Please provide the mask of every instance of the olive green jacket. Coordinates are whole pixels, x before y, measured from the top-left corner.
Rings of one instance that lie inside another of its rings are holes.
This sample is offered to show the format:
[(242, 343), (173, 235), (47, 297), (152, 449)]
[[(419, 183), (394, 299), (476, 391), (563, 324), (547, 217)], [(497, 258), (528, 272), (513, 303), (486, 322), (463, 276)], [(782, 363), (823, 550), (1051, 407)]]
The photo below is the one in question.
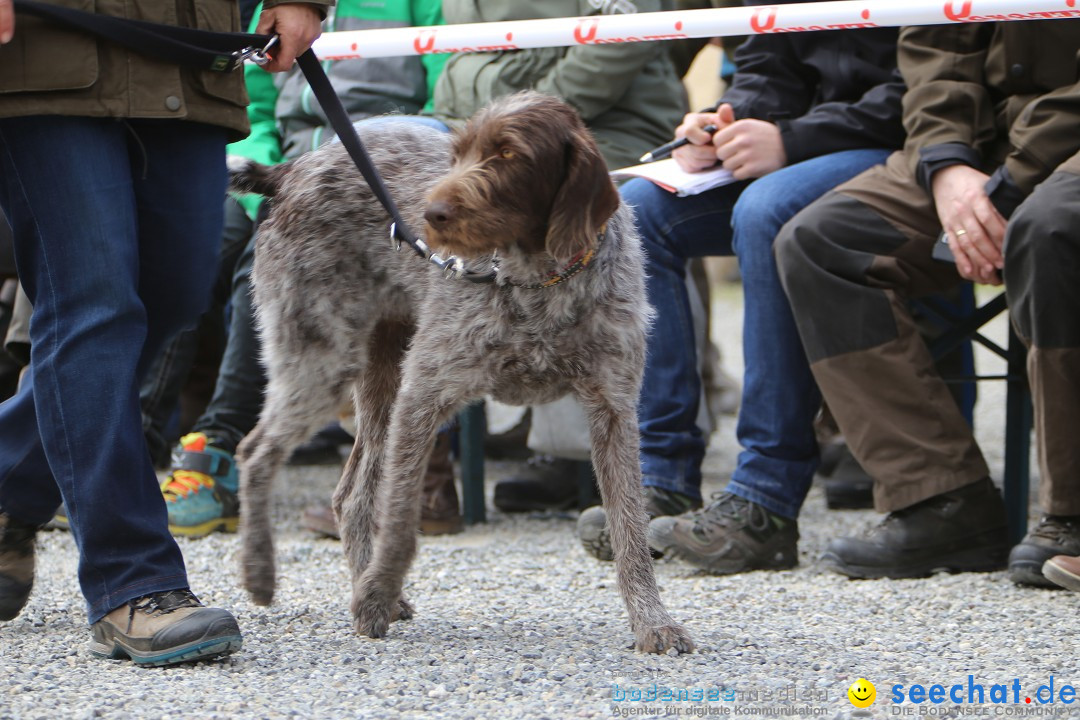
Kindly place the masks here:
[[(560, 97), (576, 108), (592, 132), (609, 167), (613, 168), (636, 163), (639, 155), (669, 140), (686, 112), (685, 93), (663, 42), (641, 42), (478, 53), (460, 53), (451, 55), (435, 88), (434, 113), (450, 125), (465, 120), (493, 99), (523, 89), (533, 89)], [(518, 0), (443, 0), (443, 15), (447, 24), (568, 17), (631, 11), (646, 12), (672, 8), (667, 0), (546, 0), (542, 2), (522, 2)]]
[(1032, 21), (903, 28), (900, 35), (898, 61), (909, 89), (903, 99), (905, 127), (907, 131), (906, 158), (919, 183), (929, 192), (932, 173), (951, 164), (965, 163), (993, 175), (988, 190), (993, 201), (1006, 215), (1043, 180), (1080, 149), (1080, 20), (1044, 20)]
[[(223, 73), (187, 69), (145, 57), (86, 33), (64, 29), (45, 21), (19, 13), (12, 42), (0, 47), (0, 118), (43, 114), (94, 117), (151, 118), (182, 119), (230, 128), (236, 141), (249, 132), (243, 74), (238, 71)], [(236, 0), (48, 0), (53, 3), (100, 14), (217, 31), (242, 31)], [(327, 6), (331, 0), (309, 0), (313, 4)], [(280, 0), (268, 0), (267, 6), (282, 4)]]

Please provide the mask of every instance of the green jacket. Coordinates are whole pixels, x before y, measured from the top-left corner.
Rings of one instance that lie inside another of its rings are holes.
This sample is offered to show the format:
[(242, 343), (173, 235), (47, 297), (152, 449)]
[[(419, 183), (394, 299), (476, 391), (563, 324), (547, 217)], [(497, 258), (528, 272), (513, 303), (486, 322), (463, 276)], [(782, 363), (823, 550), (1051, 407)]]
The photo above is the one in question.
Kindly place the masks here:
[[(671, 139), (674, 128), (680, 123), (686, 111), (685, 94), (663, 42), (543, 48), (483, 53), (452, 54), (435, 89), (435, 114), (451, 125), (463, 122), (492, 99), (529, 87), (564, 99), (577, 109), (596, 139), (610, 169), (635, 163), (644, 152)], [(448, 24), (594, 15), (606, 12), (670, 10), (667, 0), (640, 0), (598, 3), (593, 0), (549, 0), (527, 3), (514, 0), (443, 0), (443, 13)]]
[[(0, 48), (0, 118), (44, 114), (92, 117), (159, 118), (182, 119), (231, 128), (235, 140), (248, 133), (247, 99), (241, 74), (190, 70), (153, 60), (86, 33), (61, 29), (50, 23), (20, 14), (12, 42)], [(241, 31), (237, 4), (231, 0), (48, 0), (54, 3), (101, 14), (218, 31)], [(330, 0), (312, 0), (313, 4), (326, 5)], [(270, 0), (270, 4), (280, 4), (280, 0)]]

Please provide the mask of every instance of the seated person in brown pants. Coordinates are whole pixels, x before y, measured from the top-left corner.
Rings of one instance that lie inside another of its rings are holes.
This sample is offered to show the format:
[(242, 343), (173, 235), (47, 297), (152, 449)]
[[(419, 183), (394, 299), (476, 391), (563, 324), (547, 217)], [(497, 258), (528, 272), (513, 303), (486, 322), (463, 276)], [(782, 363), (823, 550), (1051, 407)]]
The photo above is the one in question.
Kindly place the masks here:
[[(1068, 20), (905, 28), (899, 37), (899, 65), (909, 88), (904, 99), (905, 149), (809, 206), (786, 225), (775, 242), (779, 269), (815, 377), (857, 459), (876, 480), (874, 506), (888, 518), (863, 536), (833, 540), (825, 557), (839, 572), (856, 577), (917, 577), (937, 570), (988, 571), (1008, 564), (1013, 581), (1049, 586), (1041, 570), (1044, 561), (1058, 554), (1080, 555), (1080, 448), (1074, 437), (1080, 422), (1080, 131), (1080, 86), (1077, 75), (1080, 23)], [(948, 289), (965, 279), (988, 284), (1005, 284), (1013, 325), (1029, 348), (1028, 369), (1034, 403), (1040, 473), (1041, 522), (1009, 555), (1005, 508), (969, 425), (963, 420), (912, 321), (906, 299)], [(933, 259), (930, 251), (944, 228), (956, 265)]]

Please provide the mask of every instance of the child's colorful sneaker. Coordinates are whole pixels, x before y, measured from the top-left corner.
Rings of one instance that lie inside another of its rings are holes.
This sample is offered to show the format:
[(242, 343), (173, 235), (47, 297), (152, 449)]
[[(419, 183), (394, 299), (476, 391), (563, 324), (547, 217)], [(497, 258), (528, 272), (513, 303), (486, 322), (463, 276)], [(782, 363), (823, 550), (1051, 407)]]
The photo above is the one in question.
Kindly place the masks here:
[(232, 453), (216, 448), (204, 433), (196, 432), (181, 437), (180, 447), (173, 459), (173, 469), (161, 485), (168, 509), (169, 530), (175, 535), (197, 538), (205, 536), (215, 531), (236, 532), (239, 518), (238, 474)]

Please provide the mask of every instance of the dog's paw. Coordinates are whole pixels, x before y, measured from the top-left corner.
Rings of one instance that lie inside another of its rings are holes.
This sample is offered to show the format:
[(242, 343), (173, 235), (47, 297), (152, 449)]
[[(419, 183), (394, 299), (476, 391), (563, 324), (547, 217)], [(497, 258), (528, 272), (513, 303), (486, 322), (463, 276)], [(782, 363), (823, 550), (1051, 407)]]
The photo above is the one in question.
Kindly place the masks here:
[(415, 611), (413, 606), (409, 600), (403, 595), (398, 598), (398, 601), (396, 611), (392, 617), (392, 621), (404, 621), (411, 620), (415, 615)]
[(676, 624), (644, 628), (635, 632), (635, 649), (641, 652), (661, 654), (667, 652), (671, 649), (675, 649), (680, 654), (693, 652), (695, 648), (694, 643), (687, 632), (680, 626)]
[(389, 601), (379, 593), (368, 590), (356, 594), (353, 599), (352, 610), (355, 631), (359, 634), (372, 638), (380, 638), (386, 636), (390, 623), (397, 617), (399, 617), (402, 609), (399, 598)]

